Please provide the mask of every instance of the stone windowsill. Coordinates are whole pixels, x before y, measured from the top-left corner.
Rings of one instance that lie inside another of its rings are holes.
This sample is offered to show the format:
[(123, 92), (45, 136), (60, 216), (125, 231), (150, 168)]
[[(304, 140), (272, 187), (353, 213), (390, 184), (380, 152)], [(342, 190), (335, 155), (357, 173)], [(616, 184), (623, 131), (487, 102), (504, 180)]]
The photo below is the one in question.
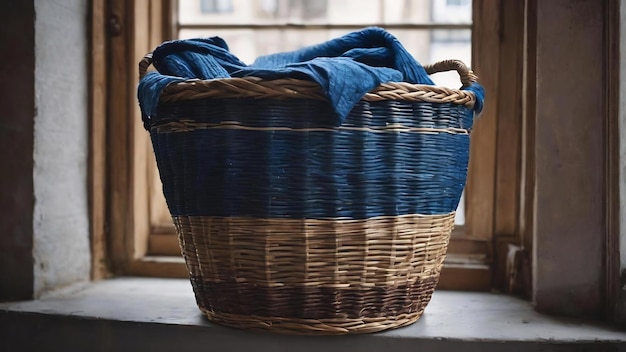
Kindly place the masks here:
[(409, 350), (420, 351), (443, 350), (458, 351), (607, 350), (614, 351), (626, 349), (626, 333), (603, 325), (584, 321), (549, 317), (536, 313), (528, 302), (501, 294), (443, 291), (436, 291), (431, 302), (418, 322), (410, 326), (381, 333), (349, 336), (289, 336), (248, 332), (215, 325), (205, 319), (197, 309), (189, 282), (183, 279), (117, 278), (59, 292), (39, 300), (24, 302), (0, 303), (0, 335), (4, 346), (14, 346), (15, 350), (144, 351), (273, 351), (368, 351), (383, 350), (387, 352)]

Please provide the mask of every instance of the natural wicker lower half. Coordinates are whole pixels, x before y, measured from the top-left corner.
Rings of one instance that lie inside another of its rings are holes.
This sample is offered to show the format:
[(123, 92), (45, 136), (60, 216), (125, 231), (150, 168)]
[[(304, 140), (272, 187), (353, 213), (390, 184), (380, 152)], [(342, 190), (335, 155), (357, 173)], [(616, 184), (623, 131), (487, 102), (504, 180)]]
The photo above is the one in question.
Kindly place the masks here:
[(174, 220), (198, 305), (208, 318), (221, 324), (248, 329), (270, 329), (277, 332), (292, 333), (332, 334), (373, 332), (408, 325), (419, 318), (427, 304), (438, 281), (454, 220), (454, 213), (443, 215), (408, 215), (393, 217), (379, 217), (361, 220), (268, 219), (190, 216), (175, 216)]

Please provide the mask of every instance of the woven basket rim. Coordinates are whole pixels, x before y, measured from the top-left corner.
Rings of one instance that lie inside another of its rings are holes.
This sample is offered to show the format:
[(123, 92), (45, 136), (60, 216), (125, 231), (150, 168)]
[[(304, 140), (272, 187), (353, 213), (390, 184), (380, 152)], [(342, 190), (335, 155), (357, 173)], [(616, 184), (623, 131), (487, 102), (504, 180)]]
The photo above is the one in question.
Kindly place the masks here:
[[(243, 78), (192, 79), (170, 84), (161, 92), (160, 102), (172, 102), (199, 99), (249, 98), (258, 99), (306, 99), (327, 100), (320, 86), (313, 81), (292, 78), (274, 79), (267, 80), (256, 77), (241, 77)], [(363, 96), (362, 100), (373, 101), (398, 100), (412, 102), (451, 103), (473, 108), (476, 102), (476, 97), (472, 92), (460, 89), (453, 89), (436, 85), (414, 84), (406, 82), (386, 82)], [(450, 71), (456, 71), (459, 75), (463, 87), (467, 87), (479, 80), (469, 67), (459, 60), (452, 59), (440, 61), (423, 67), (428, 74)], [(147, 53), (139, 63), (139, 78), (144, 77), (152, 63), (152, 53)]]
[[(160, 98), (160, 102), (173, 102), (186, 100), (231, 98), (280, 99), (304, 99), (327, 100), (320, 86), (311, 81), (291, 78), (267, 80), (256, 77), (245, 77), (243, 78), (227, 78), (204, 80), (192, 79), (168, 85), (163, 91)], [(369, 101), (398, 100), (409, 101), (421, 101), (435, 103), (452, 103), (472, 108), (476, 101), (474, 94), (469, 91), (433, 85), (415, 84), (404, 82), (386, 82), (363, 96), (362, 100)]]

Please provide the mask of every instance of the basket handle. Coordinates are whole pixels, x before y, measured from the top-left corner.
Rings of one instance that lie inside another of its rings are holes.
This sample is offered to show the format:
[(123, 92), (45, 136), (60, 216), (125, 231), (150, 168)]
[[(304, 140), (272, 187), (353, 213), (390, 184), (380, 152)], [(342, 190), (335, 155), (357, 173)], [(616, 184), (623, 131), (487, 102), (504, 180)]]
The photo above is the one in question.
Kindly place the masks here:
[(440, 72), (444, 72), (453, 70), (457, 71), (460, 77), (463, 87), (469, 87), (472, 83), (476, 83), (478, 78), (471, 69), (466, 66), (462, 61), (458, 60), (444, 60), (433, 64), (424, 66), (425, 70), (429, 75)]
[(141, 80), (146, 74), (149, 67), (152, 63), (153, 62), (152, 57), (152, 52), (148, 53), (143, 57), (139, 63), (138, 67), (139, 69), (139, 79)]

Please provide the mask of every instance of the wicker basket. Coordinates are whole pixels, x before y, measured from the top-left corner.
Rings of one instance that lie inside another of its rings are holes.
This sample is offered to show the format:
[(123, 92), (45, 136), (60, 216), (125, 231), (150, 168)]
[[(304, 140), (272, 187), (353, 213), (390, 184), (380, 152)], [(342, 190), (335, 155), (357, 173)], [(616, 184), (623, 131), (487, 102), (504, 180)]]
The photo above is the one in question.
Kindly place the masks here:
[[(198, 306), (211, 321), (234, 327), (290, 333), (313, 334), (369, 333), (415, 323), (424, 310), (437, 283), (454, 223), (454, 213), (465, 183), (475, 97), (469, 91), (403, 83), (386, 83), (363, 97), (341, 126), (334, 126), (334, 113), (316, 83), (292, 79), (265, 81), (253, 77), (210, 80), (191, 80), (168, 86), (161, 95), (158, 116), (152, 116), (151, 136), (166, 199), (176, 228)], [(460, 61), (446, 61), (427, 67), (428, 74), (457, 69), (465, 86), (477, 79)], [(140, 76), (144, 76), (152, 58), (148, 55), (140, 64)]]

